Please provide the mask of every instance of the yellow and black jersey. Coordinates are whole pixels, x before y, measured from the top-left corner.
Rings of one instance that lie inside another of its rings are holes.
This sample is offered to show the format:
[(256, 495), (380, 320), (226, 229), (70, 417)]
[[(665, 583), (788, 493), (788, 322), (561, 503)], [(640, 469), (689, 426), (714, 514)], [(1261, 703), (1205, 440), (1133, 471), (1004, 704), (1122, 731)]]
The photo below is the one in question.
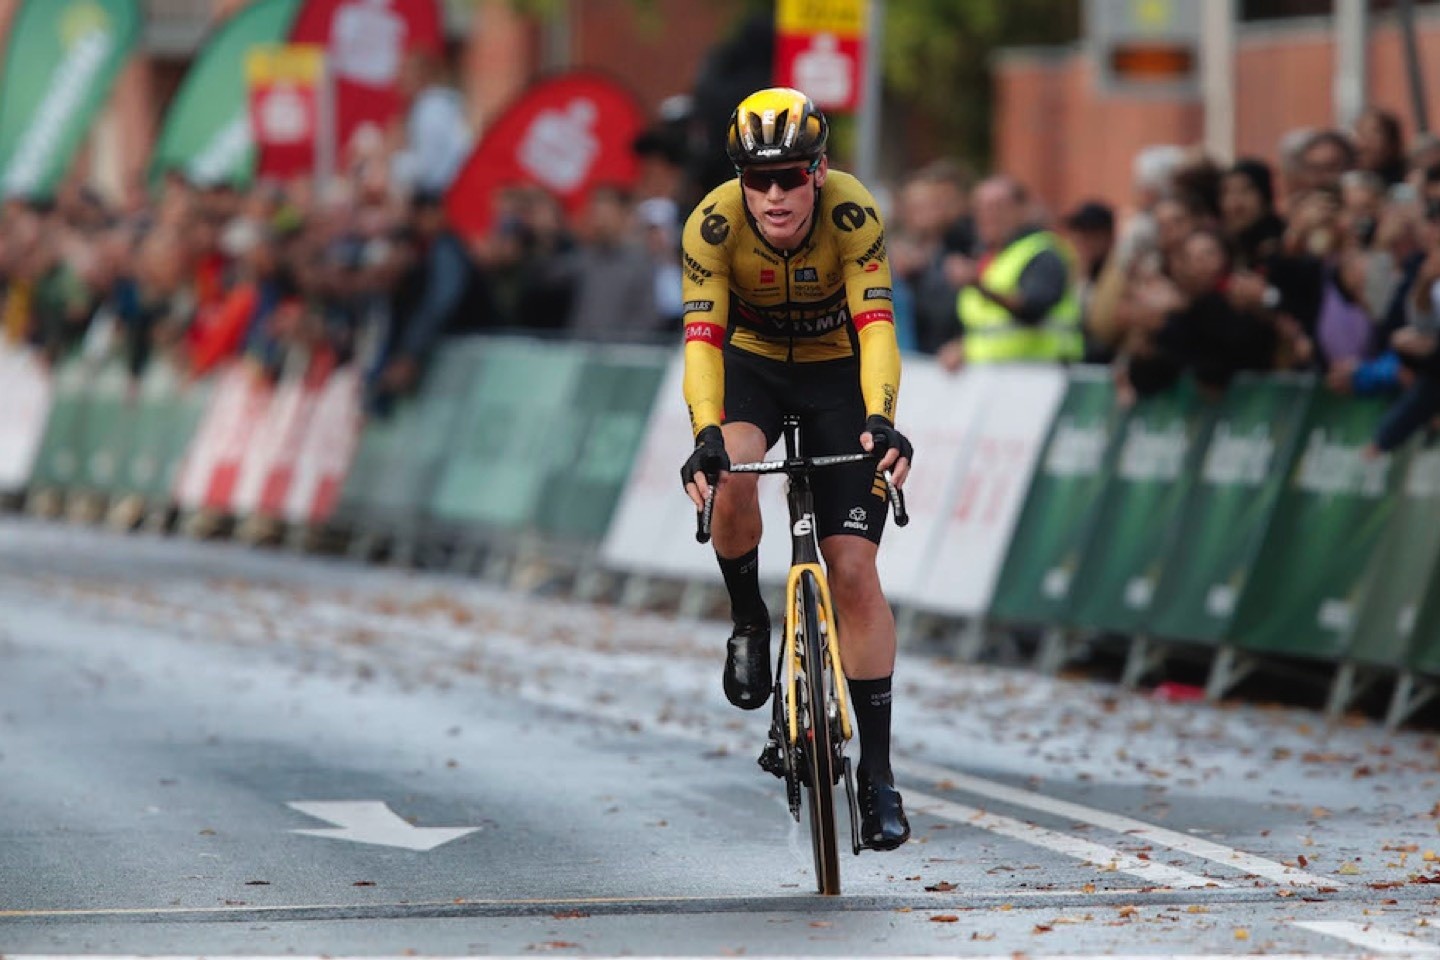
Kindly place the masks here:
[(685, 395), (694, 431), (722, 422), (724, 405), (724, 350), (735, 350), (782, 362), (802, 364), (859, 357), (860, 383), (867, 415), (880, 414), (894, 422), (901, 364), (893, 324), (893, 298), (883, 225), (872, 195), (853, 175), (831, 169), (821, 189), (808, 237), (800, 247), (785, 254), (767, 246), (747, 214), (738, 178), (715, 188), (694, 210), (684, 228), (682, 248), (685, 324)]

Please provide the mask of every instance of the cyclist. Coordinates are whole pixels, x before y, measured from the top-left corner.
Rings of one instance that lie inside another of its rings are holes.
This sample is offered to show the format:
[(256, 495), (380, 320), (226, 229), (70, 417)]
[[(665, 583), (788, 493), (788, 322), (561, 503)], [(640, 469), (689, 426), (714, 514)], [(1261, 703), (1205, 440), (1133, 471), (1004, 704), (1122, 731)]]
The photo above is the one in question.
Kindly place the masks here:
[(817, 532), (840, 622), (841, 656), (856, 714), (862, 752), (857, 774), (864, 846), (885, 851), (902, 845), (911, 833), (889, 765), (891, 695), (896, 646), (894, 618), (881, 588), (875, 561), (888, 507), (880, 470), (892, 468), (895, 485), (903, 485), (914, 451), (893, 425), (901, 368), (893, 321), (891, 279), (881, 222), (873, 196), (854, 176), (830, 168), (826, 154), (827, 120), (807, 95), (790, 88), (767, 88), (745, 98), (734, 111), (728, 127), (727, 152), (739, 176), (709, 192), (688, 219), (682, 241), (685, 300), (684, 392), (697, 445), (680, 471), (687, 492), (700, 510), (712, 483), (717, 483), (712, 526), (714, 547), (731, 602), (733, 625), (723, 677), (724, 693), (740, 709), (757, 709), (765, 703), (771, 690), (770, 617), (757, 579), (761, 519), (755, 475), (726, 473), (731, 462), (758, 461), (778, 441), (785, 413), (800, 416), (807, 456), (876, 450), (883, 459), (824, 471), (814, 477)]

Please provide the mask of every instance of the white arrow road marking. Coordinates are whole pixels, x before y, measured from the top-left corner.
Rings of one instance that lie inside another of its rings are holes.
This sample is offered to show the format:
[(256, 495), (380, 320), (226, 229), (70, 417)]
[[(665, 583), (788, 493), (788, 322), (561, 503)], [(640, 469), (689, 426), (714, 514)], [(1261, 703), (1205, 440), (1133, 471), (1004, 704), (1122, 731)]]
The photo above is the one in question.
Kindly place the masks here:
[(970, 793), (1096, 826), (1205, 859), (1280, 883), (1298, 886), (1345, 886), (1341, 880), (1308, 872), (1220, 844), (1162, 828), (1153, 824), (965, 774), (940, 766), (919, 761), (897, 759), (893, 765), (897, 771)]
[(1385, 931), (1368, 924), (1334, 921), (1294, 922), (1297, 927), (1340, 939), (1377, 953), (1434, 956), (1440, 953), (1440, 947), (1412, 936)]
[(1102, 869), (1114, 869), (1140, 878), (1152, 884), (1184, 889), (1220, 888), (1230, 885), (1165, 865), (1137, 858), (1090, 841), (1049, 830), (1007, 817), (993, 814), (907, 789), (906, 795), (911, 812), (920, 812), (962, 824), (967, 824), (1082, 860)]
[(289, 832), (420, 851), (428, 851), (451, 841), (475, 832), (480, 828), (437, 828), (417, 827), (401, 818), (380, 801), (294, 801), (286, 805), (310, 816), (333, 823), (339, 827), (318, 829), (294, 829)]

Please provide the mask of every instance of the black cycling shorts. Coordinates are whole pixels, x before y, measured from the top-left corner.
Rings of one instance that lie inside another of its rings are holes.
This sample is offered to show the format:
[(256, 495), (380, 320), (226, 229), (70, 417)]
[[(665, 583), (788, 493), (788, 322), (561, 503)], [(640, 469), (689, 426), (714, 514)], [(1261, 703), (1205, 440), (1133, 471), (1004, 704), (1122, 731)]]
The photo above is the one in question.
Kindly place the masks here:
[[(858, 358), (795, 364), (768, 359), (728, 347), (724, 353), (725, 385), (724, 421), (752, 423), (764, 432), (767, 448), (775, 446), (782, 435), (782, 418), (791, 413), (800, 418), (801, 455), (814, 456), (860, 452), (859, 436), (864, 430), (866, 414), (860, 383)], [(888, 513), (885, 480), (872, 462), (858, 463), (819, 470), (812, 475), (818, 538), (842, 534), (859, 535), (879, 545)]]

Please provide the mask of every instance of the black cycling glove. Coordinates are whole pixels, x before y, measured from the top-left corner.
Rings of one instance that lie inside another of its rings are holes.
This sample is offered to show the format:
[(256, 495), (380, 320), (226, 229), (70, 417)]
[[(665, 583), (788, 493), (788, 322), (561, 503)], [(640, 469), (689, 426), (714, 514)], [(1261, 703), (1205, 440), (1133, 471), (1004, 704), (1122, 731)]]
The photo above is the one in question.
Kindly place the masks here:
[(712, 425), (702, 429), (696, 437), (696, 446), (681, 468), (682, 484), (687, 485), (693, 481), (697, 473), (703, 473), (713, 483), (721, 472), (730, 469), (730, 461), (725, 447), (723, 434), (719, 426)]
[(913, 461), (913, 447), (910, 441), (894, 427), (890, 421), (882, 415), (875, 414), (868, 417), (865, 424), (865, 430), (871, 433), (873, 442), (872, 452), (882, 459), (886, 451), (893, 448), (899, 450), (901, 458)]

